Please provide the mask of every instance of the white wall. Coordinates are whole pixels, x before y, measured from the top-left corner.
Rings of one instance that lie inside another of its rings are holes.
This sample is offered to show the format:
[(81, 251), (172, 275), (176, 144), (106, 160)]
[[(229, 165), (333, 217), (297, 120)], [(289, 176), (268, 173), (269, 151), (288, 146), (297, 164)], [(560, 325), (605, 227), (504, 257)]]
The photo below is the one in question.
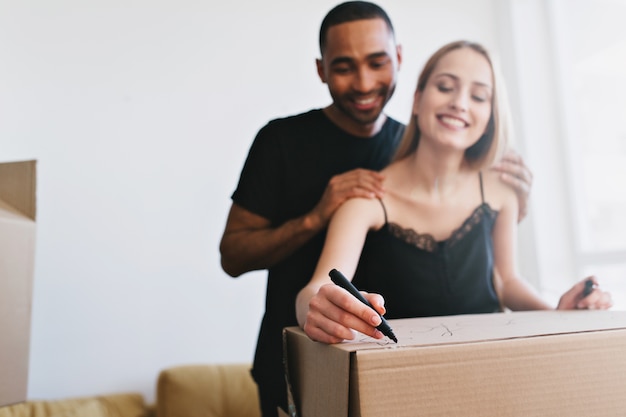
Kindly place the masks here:
[[(38, 159), (38, 227), (29, 392), (29, 398), (51, 398), (137, 390), (153, 401), (156, 376), (163, 367), (188, 363), (251, 361), (264, 299), (265, 273), (250, 273), (236, 280), (228, 278), (219, 265), (218, 245), (233, 190), (249, 146), (257, 130), (271, 118), (324, 106), (330, 101), (325, 87), (315, 76), (319, 23), (336, 1), (275, 0), (263, 3), (251, 0), (218, 3), (187, 0), (0, 1), (0, 160)], [(498, 0), (391, 0), (378, 2), (390, 13), (405, 55), (397, 93), (387, 110), (403, 122), (408, 114), (418, 70), (428, 55), (444, 43), (459, 38), (477, 40), (496, 50), (501, 46)]]

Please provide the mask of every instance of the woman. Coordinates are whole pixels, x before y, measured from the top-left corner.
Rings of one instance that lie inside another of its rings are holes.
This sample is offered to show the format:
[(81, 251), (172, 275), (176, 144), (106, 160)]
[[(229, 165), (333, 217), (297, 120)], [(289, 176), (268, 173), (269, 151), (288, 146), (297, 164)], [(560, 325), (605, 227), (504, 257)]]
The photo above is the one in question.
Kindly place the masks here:
[[(353, 198), (339, 207), (330, 224), (325, 245), (312, 280), (298, 295), (296, 309), (299, 324), (312, 339), (328, 343), (354, 338), (353, 329), (379, 339), (384, 336), (374, 327), (380, 323), (380, 317), (341, 288), (330, 283), (328, 272), (335, 267), (353, 280), (356, 287), (369, 292), (366, 297), (378, 312), (392, 318), (495, 312), (502, 306), (515, 310), (551, 309), (519, 276), (515, 267), (517, 200), (513, 191), (498, 180), (497, 173), (486, 170), (496, 159), (509, 136), (508, 115), (503, 89), (488, 52), (478, 44), (460, 41), (443, 46), (428, 60), (419, 78), (410, 121), (393, 163), (383, 171), (385, 178), (385, 194), (381, 200)], [(611, 306), (610, 295), (596, 288), (590, 295), (583, 297), (584, 281), (580, 281), (561, 297), (558, 309), (589, 308), (607, 309)], [(494, 285), (494, 269), (498, 271), (498, 285)], [(382, 299), (383, 293), (388, 306), (386, 311)]]

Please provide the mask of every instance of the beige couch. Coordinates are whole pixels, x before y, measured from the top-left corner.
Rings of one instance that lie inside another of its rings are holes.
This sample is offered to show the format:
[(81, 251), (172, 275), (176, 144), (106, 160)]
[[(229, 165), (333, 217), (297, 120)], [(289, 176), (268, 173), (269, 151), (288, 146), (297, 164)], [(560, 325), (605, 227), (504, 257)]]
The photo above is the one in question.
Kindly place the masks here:
[(147, 405), (142, 395), (135, 393), (127, 393), (79, 398), (43, 401), (32, 401), (0, 408), (0, 417), (259, 417), (258, 397), (255, 385), (250, 375), (250, 364), (206, 364), (202, 365), (190, 365), (167, 368), (160, 372), (156, 385), (156, 404)]
[(45, 401), (29, 401), (22, 403), (0, 408), (0, 417), (145, 417), (152, 416), (150, 408), (145, 405), (142, 395), (131, 393), (126, 393), (122, 394), (118, 394), (79, 398)]
[(156, 417), (260, 417), (260, 413), (256, 386), (250, 374), (250, 365), (242, 364), (224, 364), (220, 365), (192, 365), (169, 368), (160, 373), (157, 384), (157, 394)]

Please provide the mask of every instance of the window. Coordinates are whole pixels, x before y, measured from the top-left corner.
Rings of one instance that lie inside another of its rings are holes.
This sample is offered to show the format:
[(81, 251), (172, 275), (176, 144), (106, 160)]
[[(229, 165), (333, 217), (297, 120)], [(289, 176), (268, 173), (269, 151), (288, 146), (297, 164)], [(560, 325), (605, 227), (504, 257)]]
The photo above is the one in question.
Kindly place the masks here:
[(626, 24), (622, 21), (626, 13), (626, 0), (504, 0), (498, 3), (501, 8), (503, 67), (510, 88), (518, 141), (517, 147), (535, 174), (530, 214), (520, 227), (520, 270), (539, 290), (545, 298), (555, 304), (562, 293), (575, 282), (591, 274), (598, 275), (603, 286), (612, 292), (616, 309), (626, 310), (626, 122)]
[(567, 141), (565, 151), (574, 243), (573, 247), (576, 272), (582, 277), (593, 273), (600, 277), (603, 285), (612, 292), (616, 309), (626, 309), (626, 26), (623, 21), (626, 14), (626, 0), (551, 0), (548, 13), (553, 35), (561, 113), (562, 130)]

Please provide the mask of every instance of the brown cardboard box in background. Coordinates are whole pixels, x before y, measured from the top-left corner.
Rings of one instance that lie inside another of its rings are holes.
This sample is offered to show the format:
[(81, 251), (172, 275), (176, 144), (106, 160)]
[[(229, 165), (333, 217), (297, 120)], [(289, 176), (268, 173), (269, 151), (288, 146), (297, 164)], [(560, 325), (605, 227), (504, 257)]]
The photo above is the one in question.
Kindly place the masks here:
[(36, 161), (0, 163), (0, 406), (20, 402), (26, 400), (27, 390), (30, 331), (35, 242), (36, 182)]
[(284, 337), (288, 380), (294, 405), (299, 417), (377, 417), (457, 416), (470, 417), (626, 416), (626, 311), (538, 311), (389, 320), (399, 341), (398, 345), (386, 340), (378, 341), (359, 334), (354, 341), (331, 345), (313, 342), (297, 327), (284, 329)]

